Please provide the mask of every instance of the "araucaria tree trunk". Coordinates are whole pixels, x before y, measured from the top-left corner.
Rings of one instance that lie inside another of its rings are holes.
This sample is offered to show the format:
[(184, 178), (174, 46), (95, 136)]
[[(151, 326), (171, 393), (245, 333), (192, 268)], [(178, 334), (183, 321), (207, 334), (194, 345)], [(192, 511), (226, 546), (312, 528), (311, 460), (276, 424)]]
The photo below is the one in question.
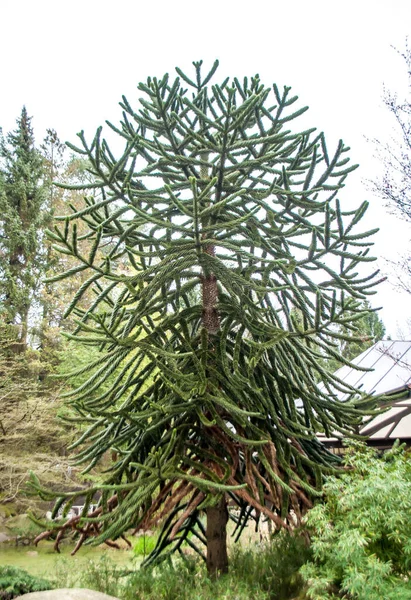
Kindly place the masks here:
[[(290, 96), (290, 88), (265, 87), (257, 76), (209, 86), (218, 64), (203, 78), (199, 61), (192, 79), (178, 69), (179, 78), (150, 78), (138, 88), (144, 97), (135, 111), (123, 97), (123, 121), (110, 127), (125, 143), (123, 154), (116, 159), (98, 130), (90, 145), (80, 133), (80, 148), (71, 148), (86, 158), (95, 181), (86, 187), (85, 207), (61, 218), (64, 223), (48, 233), (59, 250), (78, 259), (79, 265), (56, 277), (56, 281), (88, 270), (89, 275), (65, 313), (75, 312), (78, 328), (69, 337), (81, 343), (100, 346), (101, 357), (80, 371), (91, 375), (79, 389), (69, 393), (89, 426), (77, 444), (85, 444), (77, 458), (90, 470), (105, 453), (114, 447), (117, 457), (103, 489), (100, 505), (87, 525), (78, 516), (61, 525), (61, 530), (81, 529), (80, 545), (88, 536), (96, 536), (96, 543), (119, 537), (129, 528), (161, 527), (157, 545), (145, 564), (152, 564), (168, 553), (188, 545), (204, 557), (212, 575), (227, 571), (226, 531), (228, 498), (236, 511), (235, 537), (239, 537), (250, 519), (268, 518), (277, 529), (300, 521), (315, 496), (321, 494), (322, 475), (338, 465), (338, 459), (318, 443), (316, 432), (351, 434), (372, 402), (327, 371), (325, 361), (338, 357), (335, 341), (355, 335), (357, 319), (364, 317), (364, 302), (378, 281), (377, 272), (365, 273), (371, 234), (357, 229), (368, 204), (344, 213), (337, 195), (352, 167), (343, 142), (329, 155), (323, 134), (311, 130), (291, 132), (293, 122), (305, 109), (289, 110), (298, 98)], [(95, 292), (88, 308), (80, 301), (90, 289)], [(91, 251), (83, 252), (78, 239), (86, 239)]]
[[(228, 514), (225, 496), (224, 495), (216, 506), (211, 506), (206, 509), (206, 540), (207, 554), (206, 561), (208, 573), (213, 576), (217, 576), (228, 571), (227, 534), (226, 528), (228, 519)], [(203, 270), (201, 275), (202, 297), (202, 324), (208, 335), (209, 350), (212, 355), (216, 353), (216, 337), (220, 329), (220, 320), (218, 312), (218, 289), (217, 278), (214, 273), (208, 271), (206, 274)], [(215, 248), (213, 244), (203, 246), (203, 251), (210, 256), (215, 257)], [(203, 178), (207, 178), (207, 170), (202, 167), (201, 174)], [(203, 234), (203, 240), (207, 239), (207, 235)], [(208, 377), (212, 376), (212, 373), (207, 373)], [(205, 206), (209, 206), (209, 200)]]
[(228, 568), (227, 539), (227, 531), (228, 513), (226, 500), (224, 496), (216, 506), (206, 508), (207, 522), (206, 528), (207, 550), (207, 559), (206, 561), (208, 573), (212, 576), (218, 576), (227, 572)]
[[(226, 531), (226, 527), (228, 519), (228, 515), (225, 497), (223, 496), (217, 506), (213, 506), (206, 508), (206, 514), (207, 522), (206, 526), (207, 566), (208, 572), (213, 576), (217, 576), (228, 571), (227, 539)], [(204, 272), (201, 277), (202, 285), (202, 291), (203, 313), (202, 319), (203, 325), (208, 334), (209, 344), (211, 344), (211, 352), (215, 353), (216, 349), (213, 346), (213, 339), (217, 334), (220, 328), (220, 321), (217, 307), (218, 293), (217, 278), (213, 273), (205, 275)], [(207, 246), (205, 250), (210, 256), (215, 256), (215, 250), (213, 246)]]

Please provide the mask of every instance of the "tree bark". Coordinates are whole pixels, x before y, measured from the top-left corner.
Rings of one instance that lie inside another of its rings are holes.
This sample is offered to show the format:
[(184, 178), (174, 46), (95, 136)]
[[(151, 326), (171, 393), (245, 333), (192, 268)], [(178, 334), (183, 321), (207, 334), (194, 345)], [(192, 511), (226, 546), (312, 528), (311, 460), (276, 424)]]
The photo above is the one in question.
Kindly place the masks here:
[(21, 320), (20, 338), (19, 341), (22, 349), (21, 351), (23, 352), (27, 350), (28, 325), (28, 309), (25, 308), (25, 309), (20, 312)]
[[(226, 500), (224, 496), (217, 505), (206, 509), (206, 516), (207, 520), (206, 529), (207, 553), (206, 561), (208, 574), (211, 578), (216, 578), (223, 574), (228, 572), (228, 561), (226, 533), (226, 529), (228, 518), (228, 513)], [(209, 336), (209, 349), (211, 355), (215, 353), (215, 337), (220, 330), (220, 317), (217, 309), (219, 292), (216, 275), (207, 269), (201, 274), (202, 292), (202, 323)], [(204, 247), (203, 251), (210, 256), (215, 256), (215, 246), (211, 244)], [(208, 176), (207, 167), (201, 166), (201, 177), (204, 181)], [(208, 158), (208, 153), (204, 153), (202, 157), (205, 162)], [(206, 239), (207, 235), (203, 231), (202, 240)], [(202, 226), (206, 226), (208, 222), (202, 222)], [(211, 200), (206, 204), (210, 205)]]
[(227, 536), (226, 529), (228, 518), (228, 511), (225, 497), (224, 496), (217, 506), (206, 508), (207, 522), (206, 528), (207, 550), (207, 554), (206, 561), (208, 574), (213, 578), (219, 577), (220, 575), (228, 572)]

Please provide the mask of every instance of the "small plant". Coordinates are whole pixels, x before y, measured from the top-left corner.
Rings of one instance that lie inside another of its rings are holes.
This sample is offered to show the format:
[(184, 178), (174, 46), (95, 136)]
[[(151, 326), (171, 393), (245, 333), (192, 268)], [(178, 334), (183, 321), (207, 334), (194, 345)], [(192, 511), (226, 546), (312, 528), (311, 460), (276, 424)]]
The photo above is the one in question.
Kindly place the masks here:
[(3, 567), (0, 567), (0, 600), (10, 600), (16, 597), (27, 593), (52, 589), (53, 585), (47, 580), (32, 576), (24, 570), (13, 566), (7, 566)]
[(102, 555), (98, 561), (90, 560), (81, 575), (79, 581), (79, 586), (82, 587), (92, 589), (113, 596), (118, 596), (120, 593), (121, 579), (124, 574), (122, 569), (112, 563), (107, 555)]
[(156, 545), (157, 541), (157, 536), (153, 535), (145, 534), (138, 537), (133, 549), (135, 556), (142, 556), (144, 557), (150, 554), (154, 549)]
[(68, 588), (75, 587), (79, 577), (78, 571), (72, 568), (72, 564), (70, 562), (70, 557), (66, 557), (60, 556), (56, 562), (54, 566), (54, 570), (52, 578), (53, 587), (58, 588)]
[(313, 560), (302, 567), (301, 573), (309, 585), (307, 596), (313, 600), (345, 597), (357, 600), (411, 600), (411, 467), (410, 454), (398, 445), (378, 459), (375, 451), (357, 442), (349, 448), (345, 463), (352, 468), (340, 477), (329, 477), (324, 487), (325, 503), (316, 505), (308, 514), (307, 523), (312, 532), (312, 542)]

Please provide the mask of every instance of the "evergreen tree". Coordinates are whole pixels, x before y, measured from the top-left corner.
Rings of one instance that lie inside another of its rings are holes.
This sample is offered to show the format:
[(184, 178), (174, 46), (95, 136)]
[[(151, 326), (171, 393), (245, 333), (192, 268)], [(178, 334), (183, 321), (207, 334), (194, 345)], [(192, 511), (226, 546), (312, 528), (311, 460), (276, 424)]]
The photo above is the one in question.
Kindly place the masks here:
[[(78, 441), (78, 461), (91, 469), (107, 451), (114, 449), (117, 457), (106, 479), (99, 508), (87, 519), (76, 517), (43, 533), (42, 538), (78, 529), (81, 534), (76, 550), (88, 536), (96, 536), (96, 544), (123, 535), (128, 528), (143, 529), (161, 524), (162, 530), (148, 564), (187, 543), (201, 551), (197, 544), (206, 543), (208, 568), (212, 575), (227, 570), (226, 531), (228, 501), (239, 507), (236, 530), (238, 537), (250, 518), (268, 517), (277, 527), (290, 528), (311, 505), (311, 497), (321, 494), (322, 474), (334, 470), (338, 460), (317, 442), (316, 432), (351, 434), (372, 402), (324, 368), (323, 358), (339, 358), (338, 343), (347, 336), (338, 327), (364, 317), (364, 301), (376, 285), (378, 271), (365, 272), (372, 232), (357, 230), (368, 203), (353, 211), (343, 212), (337, 195), (352, 167), (342, 140), (330, 155), (323, 134), (310, 129), (294, 133), (288, 128), (307, 108), (291, 108), (297, 101), (288, 88), (265, 87), (257, 76), (210, 85), (218, 64), (203, 78), (199, 61), (191, 78), (178, 69), (176, 80), (151, 78), (137, 87), (143, 96), (136, 111), (123, 97), (121, 125), (107, 124), (126, 146), (117, 159), (99, 128), (90, 145), (80, 132), (80, 147), (70, 147), (89, 162), (93, 183), (75, 188), (94, 193), (49, 233), (59, 251), (77, 259), (77, 265), (55, 277), (55, 281), (87, 272), (90, 278), (79, 288), (67, 311), (77, 316), (77, 329), (69, 338), (101, 348), (101, 357), (73, 374), (89, 371), (89, 379), (69, 395), (89, 428)], [(88, 289), (94, 289), (94, 300), (85, 308), (79, 303)], [(79, 239), (94, 241), (87, 254), (80, 250)], [(349, 393), (349, 400), (342, 403), (336, 399), (336, 390)], [(95, 395), (113, 373), (112, 385)], [(303, 315), (301, 321), (291, 318), (295, 309)], [(207, 514), (206, 528), (200, 518), (201, 510)], [(73, 501), (74, 493), (57, 501)], [(47, 495), (34, 478), (33, 485)]]
[[(362, 308), (362, 313), (357, 310), (352, 314), (352, 319), (348, 318), (344, 323), (340, 323), (334, 326), (334, 340), (337, 344), (336, 350), (336, 354), (331, 358), (324, 356), (322, 361), (325, 368), (332, 372), (336, 371), (344, 365), (346, 361), (351, 361), (384, 337), (386, 329), (384, 324), (377, 314), (378, 309), (372, 309), (369, 301), (364, 301)], [(296, 328), (302, 328), (304, 319), (302, 311), (294, 308), (291, 312), (291, 318)]]
[(0, 147), (1, 192), (0, 197), (0, 303), (5, 311), (7, 322), (16, 326), (17, 349), (24, 350), (27, 344), (29, 313), (33, 308), (39, 291), (41, 275), (45, 272), (45, 259), (42, 242), (44, 235), (44, 229), (50, 213), (47, 203), (47, 187), (44, 180), (44, 162), (40, 153), (35, 147), (31, 118), (24, 107), (18, 120), (16, 130), (1, 138)]
[(384, 324), (375, 311), (372, 311), (368, 302), (364, 302), (364, 308), (365, 312), (364, 316), (355, 323), (355, 328), (351, 331), (347, 329), (347, 326), (343, 327), (342, 331), (348, 334), (351, 333), (353, 337), (352, 341), (342, 340), (340, 350), (343, 357), (349, 360), (353, 359), (382, 339), (385, 335), (386, 329)]
[[(336, 332), (341, 335), (338, 345), (338, 354), (343, 359), (350, 361), (357, 357), (384, 337), (386, 330), (384, 323), (378, 316), (376, 309), (372, 309), (369, 302), (365, 301), (362, 306), (363, 310), (362, 316), (350, 322), (338, 325)], [(334, 358), (323, 361), (326, 368), (333, 372), (341, 368), (343, 364), (340, 359)], [(352, 317), (357, 317), (358, 314)]]

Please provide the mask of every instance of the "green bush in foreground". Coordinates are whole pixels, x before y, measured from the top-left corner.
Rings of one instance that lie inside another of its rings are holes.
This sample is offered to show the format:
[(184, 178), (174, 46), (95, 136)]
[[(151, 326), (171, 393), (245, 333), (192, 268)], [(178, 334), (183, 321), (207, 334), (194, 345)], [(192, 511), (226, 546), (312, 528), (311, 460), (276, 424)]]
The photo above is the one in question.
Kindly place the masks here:
[(203, 564), (199, 561), (192, 558), (166, 563), (154, 570), (142, 569), (129, 577), (121, 597), (125, 600), (140, 598), (147, 600), (214, 600), (221, 599), (250, 600), (289, 600), (297, 598), (304, 585), (302, 577), (298, 572), (301, 566), (311, 555), (305, 541), (300, 537), (282, 533), (269, 542), (264, 543), (256, 548), (236, 549), (231, 556), (229, 573), (216, 580), (210, 579)]
[(374, 450), (356, 443), (348, 451), (346, 465), (353, 468), (338, 478), (330, 476), (324, 488), (326, 503), (317, 505), (308, 515), (307, 522), (313, 533), (312, 542), (313, 560), (302, 567), (301, 573), (309, 585), (308, 596), (314, 600), (323, 600), (331, 598), (350, 598), (358, 600), (410, 600), (411, 596), (411, 478), (411, 461), (409, 453), (397, 445), (378, 460)]
[(31, 575), (24, 570), (13, 566), (0, 566), (0, 600), (10, 600), (18, 596), (31, 592), (47, 590), (51, 589), (54, 586), (48, 581)]
[(247, 584), (251, 593), (258, 587), (267, 594), (267, 598), (274, 600), (288, 600), (297, 598), (304, 586), (304, 581), (299, 572), (300, 567), (311, 558), (311, 551), (305, 539), (298, 535), (292, 535), (282, 532), (274, 537), (272, 541), (262, 545), (261, 549), (255, 551), (250, 548), (236, 551), (231, 558), (230, 574), (235, 580), (240, 580)]
[(74, 579), (69, 560), (59, 564), (59, 570), (54, 581), (55, 587), (83, 587), (96, 590), (126, 600), (223, 600), (289, 600), (298, 598), (304, 586), (303, 580), (298, 571), (302, 564), (311, 557), (310, 550), (302, 538), (282, 533), (269, 542), (258, 544), (255, 548), (237, 549), (232, 553), (229, 573), (216, 580), (210, 578), (202, 561), (192, 555), (162, 563), (159, 567), (141, 569), (137, 566), (135, 572), (129, 572), (123, 567), (113, 564), (105, 554), (97, 561), (90, 561), (81, 573)]

